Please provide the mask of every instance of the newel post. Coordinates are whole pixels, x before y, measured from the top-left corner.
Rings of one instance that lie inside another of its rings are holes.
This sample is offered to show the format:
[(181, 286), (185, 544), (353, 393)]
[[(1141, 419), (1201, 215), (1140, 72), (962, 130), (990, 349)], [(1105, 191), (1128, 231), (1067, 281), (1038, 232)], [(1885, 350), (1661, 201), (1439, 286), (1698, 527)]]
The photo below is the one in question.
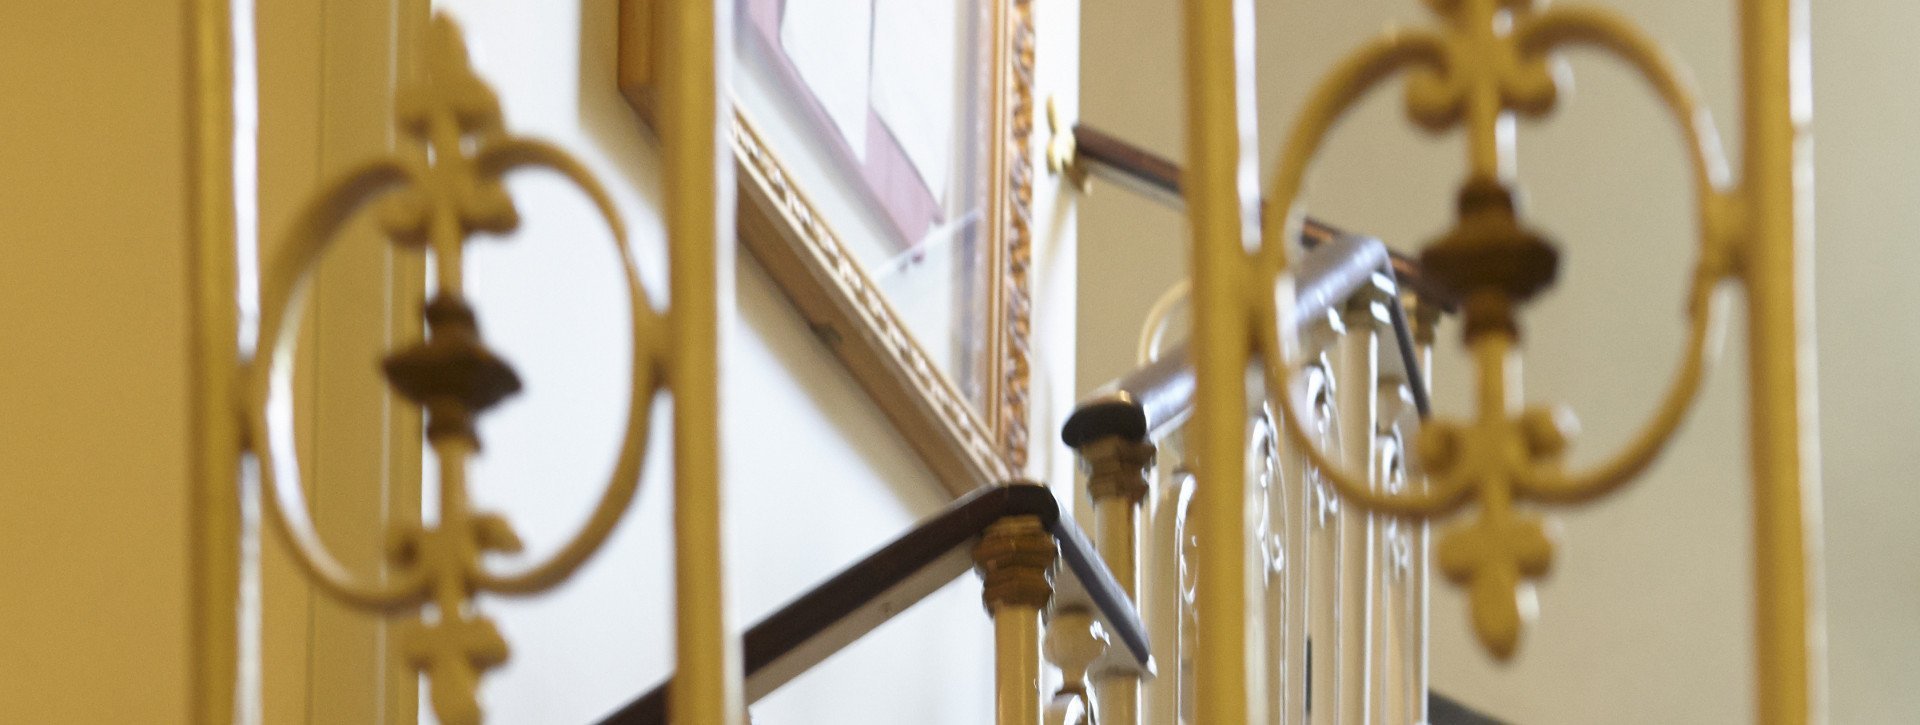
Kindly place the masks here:
[(1037, 515), (1008, 516), (990, 525), (971, 553), (984, 585), (983, 600), (995, 627), (996, 696), (996, 725), (1041, 725), (1042, 719), (1041, 668), (1041, 616), (1053, 598), (1052, 568), (1058, 556), (1055, 541)]

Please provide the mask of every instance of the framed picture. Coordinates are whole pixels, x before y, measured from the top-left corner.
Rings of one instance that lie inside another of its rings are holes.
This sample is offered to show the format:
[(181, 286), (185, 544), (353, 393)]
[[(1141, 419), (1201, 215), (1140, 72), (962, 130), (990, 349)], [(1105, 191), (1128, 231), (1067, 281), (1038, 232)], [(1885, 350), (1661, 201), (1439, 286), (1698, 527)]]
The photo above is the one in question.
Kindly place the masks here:
[[(1027, 453), (1032, 170), (1029, 148), (1033, 116), (1031, 0), (913, 0), (742, 0), (733, 75), (740, 239), (949, 489), (956, 493), (1007, 479), (1025, 467)], [(645, 114), (644, 49), (649, 44), (622, 37), (621, 84)], [(626, 0), (622, 33), (642, 32), (647, 25), (625, 15), (649, 0)]]

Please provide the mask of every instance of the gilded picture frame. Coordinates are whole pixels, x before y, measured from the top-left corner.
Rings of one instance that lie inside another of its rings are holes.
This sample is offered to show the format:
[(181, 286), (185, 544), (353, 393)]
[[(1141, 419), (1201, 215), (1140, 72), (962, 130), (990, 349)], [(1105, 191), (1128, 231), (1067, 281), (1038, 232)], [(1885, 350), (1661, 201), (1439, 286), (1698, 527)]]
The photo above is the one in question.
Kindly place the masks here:
[[(750, 115), (736, 106), (731, 123), (738, 184), (737, 232), (744, 247), (763, 265), (819, 339), (826, 344), (921, 457), (946, 489), (955, 495), (1016, 477), (1026, 466), (1029, 442), (1032, 220), (1034, 161), (1030, 146), (1034, 119), (1034, 37), (1031, 0), (991, 0), (987, 21), (985, 58), (989, 98), (982, 256), (985, 294), (983, 394), (971, 401), (916, 337), (842, 236), (845, 227), (823, 212), (813, 189), (805, 188)], [(654, 0), (622, 0), (618, 80), (623, 93), (645, 120), (651, 118), (652, 108)]]

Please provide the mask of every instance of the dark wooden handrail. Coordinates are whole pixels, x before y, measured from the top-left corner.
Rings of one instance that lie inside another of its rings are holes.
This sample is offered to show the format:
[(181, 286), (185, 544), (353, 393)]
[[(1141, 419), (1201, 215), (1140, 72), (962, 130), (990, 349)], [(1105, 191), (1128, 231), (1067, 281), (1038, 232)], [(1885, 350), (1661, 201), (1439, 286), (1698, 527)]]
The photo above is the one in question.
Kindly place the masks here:
[[(751, 703), (781, 686), (971, 569), (970, 548), (989, 524), (1009, 516), (1037, 516), (1057, 541), (1062, 566), (1055, 582), (1054, 608), (1081, 606), (1093, 613), (1116, 643), (1107, 661), (1150, 677), (1153, 667), (1148, 636), (1135, 607), (1085, 534), (1062, 511), (1048, 488), (1030, 482), (982, 489), (952, 503), (891, 542), (757, 623), (742, 638), (746, 699)], [(662, 683), (602, 720), (603, 725), (665, 725), (668, 683)]]
[[(1420, 416), (1430, 414), (1430, 402), (1408, 319), (1397, 295), (1402, 288), (1443, 312), (1457, 309), (1456, 296), (1427, 278), (1415, 262), (1393, 251), (1378, 239), (1349, 233), (1309, 217), (1304, 223), (1300, 241), (1306, 251), (1293, 270), (1295, 301), (1292, 318), (1281, 322), (1296, 333), (1369, 285), (1382, 288), (1398, 353), (1397, 358)], [(1062, 440), (1074, 449), (1112, 435), (1132, 440), (1152, 440), (1167, 431), (1191, 410), (1194, 390), (1193, 368), (1184, 345), (1104, 386), (1080, 404), (1062, 427)], [(1091, 173), (1183, 210), (1180, 167), (1172, 161), (1084, 124), (1074, 127), (1076, 164)]]
[[(1449, 314), (1457, 310), (1458, 297), (1426, 276), (1416, 261), (1391, 250), (1377, 239), (1348, 233), (1310, 217), (1304, 221), (1300, 242), (1307, 251), (1295, 270), (1296, 302), (1293, 319), (1283, 322), (1297, 332), (1370, 284), (1387, 286), (1390, 293), (1403, 288), (1424, 303)], [(1155, 439), (1190, 412), (1194, 391), (1193, 366), (1184, 345), (1112, 382), (1081, 403), (1062, 428), (1062, 439), (1074, 449), (1110, 435), (1137, 441)], [(1177, 209), (1186, 208), (1181, 186), (1182, 170), (1178, 163), (1082, 123), (1073, 128), (1076, 161), (1086, 172)], [(1389, 294), (1388, 308), (1401, 363), (1418, 411), (1423, 418), (1430, 414), (1428, 394), (1404, 311), (1396, 294)], [(1428, 691), (1430, 718), (1435, 725), (1498, 725), (1500, 721), (1477, 712), (1441, 694)]]
[[(1172, 208), (1185, 209), (1185, 202), (1182, 191), (1183, 169), (1174, 161), (1088, 125), (1079, 124), (1073, 127), (1076, 163), (1088, 173), (1156, 200)], [(1389, 255), (1397, 282), (1425, 302), (1450, 312), (1457, 308), (1457, 297), (1443, 286), (1428, 278), (1415, 260), (1396, 252)], [(1337, 227), (1309, 217), (1305, 219), (1300, 242), (1310, 248), (1325, 241), (1350, 235)]]
[[(1347, 235), (1316, 245), (1303, 255), (1293, 275), (1295, 299), (1291, 317), (1281, 323), (1289, 327), (1282, 334), (1297, 334), (1370, 285), (1379, 289), (1394, 333), (1397, 360), (1419, 414), (1424, 417), (1430, 413), (1429, 397), (1406, 316), (1394, 291), (1395, 279), (1386, 247), (1376, 239)], [(1188, 414), (1193, 404), (1194, 370), (1184, 344), (1097, 390), (1077, 406), (1062, 428), (1062, 440), (1073, 449), (1113, 435), (1128, 440), (1155, 440)]]

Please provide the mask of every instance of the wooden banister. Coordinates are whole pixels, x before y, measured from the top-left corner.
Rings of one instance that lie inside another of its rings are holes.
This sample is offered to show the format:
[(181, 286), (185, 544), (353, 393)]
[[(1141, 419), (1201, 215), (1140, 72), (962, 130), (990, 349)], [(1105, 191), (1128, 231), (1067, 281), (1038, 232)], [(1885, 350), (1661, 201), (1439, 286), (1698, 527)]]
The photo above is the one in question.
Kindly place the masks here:
[[(1421, 417), (1431, 409), (1407, 317), (1395, 293), (1397, 280), (1390, 251), (1376, 238), (1349, 235), (1332, 237), (1315, 244), (1299, 259), (1294, 276), (1295, 301), (1291, 318), (1280, 323), (1289, 327), (1285, 334), (1296, 334), (1370, 285), (1379, 287), (1393, 327), (1398, 362)], [(1073, 449), (1112, 435), (1130, 440), (1154, 440), (1191, 411), (1194, 388), (1193, 368), (1184, 345), (1102, 387), (1078, 406), (1062, 427), (1062, 440)]]
[[(754, 625), (743, 638), (746, 701), (754, 702), (865, 635), (973, 567), (968, 550), (989, 525), (1008, 516), (1037, 516), (1058, 543), (1061, 566), (1055, 581), (1054, 607), (1082, 607), (1093, 614), (1114, 640), (1112, 663), (1151, 675), (1153, 666), (1148, 637), (1135, 607), (1082, 530), (1064, 514), (1048, 488), (1027, 482), (982, 489), (954, 502), (894, 540)], [(602, 720), (603, 725), (665, 725), (668, 683), (662, 683)]]
[[(1076, 165), (1087, 173), (1160, 202), (1174, 209), (1185, 209), (1182, 185), (1183, 169), (1174, 161), (1086, 124), (1078, 124), (1073, 127)], [(1429, 278), (1412, 258), (1393, 251), (1389, 256), (1398, 284), (1425, 302), (1451, 313), (1457, 308), (1457, 298), (1453, 293)], [(1300, 242), (1308, 249), (1323, 242), (1350, 235), (1337, 227), (1310, 217), (1305, 219)]]

